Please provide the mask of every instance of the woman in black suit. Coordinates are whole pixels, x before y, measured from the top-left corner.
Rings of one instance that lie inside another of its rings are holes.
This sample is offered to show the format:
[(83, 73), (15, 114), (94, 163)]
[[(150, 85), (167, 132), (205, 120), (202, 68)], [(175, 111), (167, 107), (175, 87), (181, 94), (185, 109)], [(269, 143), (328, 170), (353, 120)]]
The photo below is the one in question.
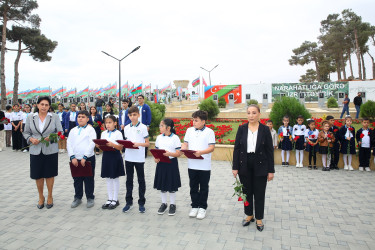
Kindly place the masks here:
[(253, 209), (255, 203), (255, 210), (256, 226), (259, 231), (263, 231), (264, 227), (262, 221), (264, 214), (265, 195), (267, 180), (270, 181), (274, 178), (274, 162), (273, 147), (271, 133), (268, 127), (259, 122), (260, 114), (260, 108), (256, 105), (250, 105), (247, 110), (248, 123), (240, 126), (237, 132), (234, 149), (233, 158), (233, 169), (232, 171), (235, 178), (238, 174), (241, 182), (243, 185), (243, 192), (246, 194), (249, 205), (244, 207), (247, 218), (243, 220), (242, 225), (247, 226), (254, 221)]

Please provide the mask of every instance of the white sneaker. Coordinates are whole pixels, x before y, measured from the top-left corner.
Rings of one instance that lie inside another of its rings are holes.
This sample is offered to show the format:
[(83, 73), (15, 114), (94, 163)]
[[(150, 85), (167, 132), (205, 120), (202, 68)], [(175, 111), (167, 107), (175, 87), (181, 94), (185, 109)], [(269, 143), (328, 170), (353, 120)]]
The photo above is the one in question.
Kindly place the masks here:
[(28, 152), (25, 148), (25, 150), (23, 150), (23, 153), (27, 153)]
[(371, 170), (368, 166), (367, 168), (366, 166), (365, 171), (370, 172)]
[(359, 167), (359, 171), (363, 171), (365, 169), (363, 167)]
[(189, 214), (189, 217), (193, 218), (197, 216), (198, 212), (199, 209), (197, 208), (192, 208)]
[(205, 218), (206, 214), (206, 210), (202, 208), (199, 208), (199, 210), (196, 218), (201, 220)]
[(303, 168), (303, 164), (301, 162), (300, 167), (301, 168)]
[(353, 171), (354, 170), (352, 166), (350, 164), (349, 167), (348, 165), (349, 171)]
[(348, 170), (349, 169), (348, 165), (345, 165), (344, 168), (344, 170)]
[(299, 168), (299, 164), (296, 164), (296, 168)]

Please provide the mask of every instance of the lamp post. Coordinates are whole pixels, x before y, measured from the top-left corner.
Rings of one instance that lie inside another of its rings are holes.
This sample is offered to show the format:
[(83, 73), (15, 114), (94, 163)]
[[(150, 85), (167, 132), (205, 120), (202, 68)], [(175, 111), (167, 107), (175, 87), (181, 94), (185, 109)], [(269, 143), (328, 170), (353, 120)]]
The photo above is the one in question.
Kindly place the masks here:
[(218, 64), (210, 70), (206, 70), (205, 68), (201, 67), (200, 68), (208, 72), (209, 74), (209, 79), (210, 85), (211, 87), (211, 79), (210, 75), (211, 71), (212, 71), (220, 64)]
[(107, 55), (107, 56), (111, 57), (119, 62), (119, 112), (121, 109), (121, 61), (127, 57), (131, 54), (138, 50), (141, 47), (139, 46), (134, 49), (128, 54), (121, 59), (117, 59), (117, 58), (111, 55), (104, 51), (101, 52)]

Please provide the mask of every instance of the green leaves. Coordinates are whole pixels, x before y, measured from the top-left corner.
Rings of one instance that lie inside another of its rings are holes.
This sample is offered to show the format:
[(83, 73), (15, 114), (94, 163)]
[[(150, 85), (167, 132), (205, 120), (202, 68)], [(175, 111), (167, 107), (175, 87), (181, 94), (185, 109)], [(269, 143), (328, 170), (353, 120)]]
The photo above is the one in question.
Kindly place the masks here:
[(211, 120), (217, 116), (220, 112), (218, 105), (211, 99), (204, 99), (198, 106), (200, 111), (201, 110), (206, 111), (208, 114), (208, 119)]

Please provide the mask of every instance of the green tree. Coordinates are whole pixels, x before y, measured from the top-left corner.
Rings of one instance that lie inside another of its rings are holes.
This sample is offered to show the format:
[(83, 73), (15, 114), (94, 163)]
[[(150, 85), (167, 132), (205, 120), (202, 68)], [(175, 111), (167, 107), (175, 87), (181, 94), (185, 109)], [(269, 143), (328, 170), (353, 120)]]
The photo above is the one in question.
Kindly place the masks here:
[(211, 120), (217, 116), (220, 112), (218, 105), (211, 99), (204, 99), (198, 106), (200, 111), (201, 110), (206, 111), (208, 114), (208, 119)]
[(219, 108), (225, 108), (226, 106), (226, 101), (224, 97), (220, 97), (218, 101), (218, 104)]
[(370, 100), (367, 100), (362, 106), (361, 104), (360, 112), (360, 116), (363, 117), (367, 117), (373, 121), (375, 120), (375, 102)]
[(0, 0), (0, 18), (2, 22), (3, 27), (2, 28), (1, 51), (0, 71), (1, 77), (1, 109), (5, 109), (6, 99), (5, 71), (5, 58), (7, 31), (7, 26), (8, 22), (20, 22), (22, 23), (27, 22), (35, 27), (39, 27), (40, 18), (36, 15), (32, 15), (31, 13), (34, 9), (39, 8), (37, 2), (33, 0)]
[(311, 69), (307, 69), (306, 74), (302, 75), (301, 76), (300, 80), (299, 81), (303, 83), (311, 83), (317, 81), (317, 75), (315, 70)]
[(331, 97), (327, 99), (327, 107), (330, 108), (338, 108), (338, 104), (336, 98), (332, 96)]
[[(12, 51), (16, 51), (17, 55), (15, 60), (14, 67), (15, 76), (14, 76), (13, 99), (13, 103), (17, 103), (18, 97), (19, 75), (19, 63), (22, 53), (27, 53), (36, 61), (44, 62), (52, 59), (49, 54), (53, 52), (57, 45), (57, 42), (49, 39), (42, 34), (41, 33), (40, 29), (23, 27), (17, 26), (12, 26), (12, 29), (8, 33), (9, 40), (12, 42), (17, 43), (17, 49), (6, 49)], [(26, 47), (22, 47), (23, 44)]]

